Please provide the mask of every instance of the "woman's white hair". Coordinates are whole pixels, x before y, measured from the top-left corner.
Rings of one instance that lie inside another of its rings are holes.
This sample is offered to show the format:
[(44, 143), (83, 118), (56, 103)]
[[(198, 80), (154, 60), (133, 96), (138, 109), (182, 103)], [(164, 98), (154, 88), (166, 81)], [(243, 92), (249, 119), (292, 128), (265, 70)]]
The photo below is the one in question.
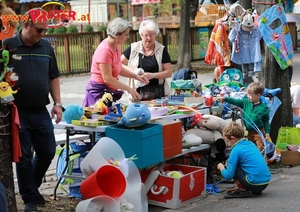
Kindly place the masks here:
[(131, 27), (130, 23), (126, 20), (122, 18), (118, 17), (116, 18), (115, 18), (108, 24), (107, 29), (107, 35), (112, 37), (115, 38), (117, 37), (117, 35), (122, 33), (127, 30), (127, 29)]
[(139, 34), (141, 35), (143, 31), (144, 30), (146, 29), (152, 32), (153, 32), (157, 33), (155, 34), (158, 35), (160, 31), (157, 25), (154, 21), (150, 20), (145, 20), (141, 22), (139, 28)]

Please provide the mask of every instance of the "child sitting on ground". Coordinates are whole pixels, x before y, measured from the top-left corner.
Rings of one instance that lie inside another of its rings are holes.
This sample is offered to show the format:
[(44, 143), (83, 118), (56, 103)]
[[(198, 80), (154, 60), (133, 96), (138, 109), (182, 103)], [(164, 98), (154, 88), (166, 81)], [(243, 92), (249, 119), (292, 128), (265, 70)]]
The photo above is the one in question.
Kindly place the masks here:
[(243, 99), (238, 99), (227, 97), (217, 97), (215, 101), (224, 101), (242, 108), (243, 112), (244, 124), (248, 133), (248, 139), (256, 144), (261, 152), (264, 148), (264, 143), (261, 137), (257, 131), (252, 127), (253, 123), (259, 128), (265, 137), (268, 141), (270, 132), (269, 115), (270, 110), (266, 104), (260, 101), (260, 97), (261, 97), (264, 91), (264, 87), (262, 83), (258, 82), (253, 82), (248, 85), (246, 92), (248, 97)]
[(231, 152), (227, 161), (226, 166), (220, 162), (217, 167), (221, 172), (222, 176), (229, 181), (235, 179), (238, 189), (232, 192), (225, 195), (225, 198), (236, 198), (249, 197), (250, 195), (249, 191), (255, 195), (261, 195), (263, 190), (267, 187), (272, 177), (265, 160), (262, 155), (258, 149), (253, 143), (248, 141), (244, 136), (244, 131), (243, 127), (239, 124), (235, 122), (232, 122), (224, 128), (223, 133), (224, 138), (227, 142), (228, 146), (231, 146)]

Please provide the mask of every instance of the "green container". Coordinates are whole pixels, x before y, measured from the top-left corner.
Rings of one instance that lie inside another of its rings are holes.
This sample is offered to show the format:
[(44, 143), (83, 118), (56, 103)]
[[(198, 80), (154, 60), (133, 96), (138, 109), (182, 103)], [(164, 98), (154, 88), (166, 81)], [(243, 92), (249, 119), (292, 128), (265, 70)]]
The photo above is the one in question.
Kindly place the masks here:
[(290, 144), (284, 143), (278, 143), (277, 145), (276, 143), (276, 148), (280, 150), (287, 150), (287, 146)]

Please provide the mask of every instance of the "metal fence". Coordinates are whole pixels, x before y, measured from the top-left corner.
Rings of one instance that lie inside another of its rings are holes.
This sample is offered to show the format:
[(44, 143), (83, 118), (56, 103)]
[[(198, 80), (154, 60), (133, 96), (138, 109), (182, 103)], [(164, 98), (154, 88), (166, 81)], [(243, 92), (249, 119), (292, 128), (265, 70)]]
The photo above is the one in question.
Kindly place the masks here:
[[(78, 33), (54, 35), (45, 35), (46, 39), (50, 41), (55, 51), (57, 59), (58, 65), (62, 75), (72, 75), (77, 74), (86, 73), (90, 72), (90, 68), (93, 54), (95, 50), (99, 44), (106, 36), (105, 32), (94, 32), (90, 33)], [(179, 42), (185, 42), (183, 41), (179, 41), (179, 28), (164, 28), (166, 29), (161, 29), (161, 31), (157, 38), (157, 41), (163, 44), (167, 48), (171, 58), (172, 64), (177, 62), (179, 47)], [(191, 27), (190, 31), (190, 35), (191, 55), (192, 61), (199, 61), (204, 59), (200, 46), (203, 45), (200, 32), (204, 29), (208, 32), (206, 38), (204, 45), (208, 42), (212, 28), (213, 27)], [(121, 46), (122, 52), (133, 42), (140, 40), (138, 30), (130, 30), (130, 37), (125, 44)]]

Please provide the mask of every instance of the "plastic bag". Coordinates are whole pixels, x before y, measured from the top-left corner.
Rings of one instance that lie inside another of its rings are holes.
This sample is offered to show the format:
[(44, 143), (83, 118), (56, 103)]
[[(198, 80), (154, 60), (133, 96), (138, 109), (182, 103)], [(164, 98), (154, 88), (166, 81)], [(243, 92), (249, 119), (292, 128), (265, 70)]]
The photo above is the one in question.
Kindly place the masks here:
[(278, 138), (277, 136), (276, 146), (278, 149), (285, 150), (288, 145), (293, 144), (300, 146), (300, 130), (299, 128), (291, 127), (281, 127), (278, 132)]

